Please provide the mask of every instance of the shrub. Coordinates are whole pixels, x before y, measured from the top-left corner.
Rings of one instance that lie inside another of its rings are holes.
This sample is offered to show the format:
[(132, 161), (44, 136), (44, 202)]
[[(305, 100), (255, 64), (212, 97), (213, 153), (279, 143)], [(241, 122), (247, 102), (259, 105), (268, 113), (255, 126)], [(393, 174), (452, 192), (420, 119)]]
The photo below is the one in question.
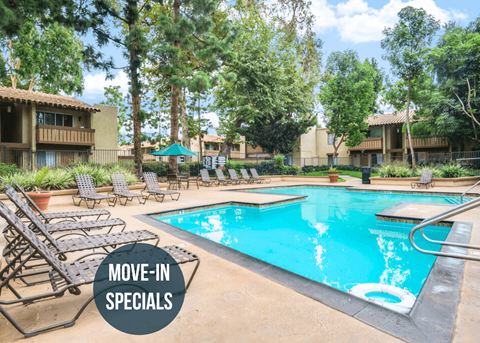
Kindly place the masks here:
[(413, 174), (412, 170), (409, 168), (408, 164), (407, 164), (403, 162), (394, 162), (390, 164), (386, 164), (382, 165), (383, 166), (378, 169), (378, 173), (379, 173), (381, 177), (411, 177)]
[(1, 177), (2, 191), (6, 183), (12, 185), (14, 180), (23, 188), (27, 191), (33, 191), (38, 188), (49, 190), (56, 190), (77, 188), (74, 179), (75, 174), (91, 174), (96, 187), (102, 186), (111, 185), (110, 173), (124, 173), (127, 179), (127, 183), (131, 185), (137, 181), (136, 175), (121, 165), (111, 165), (108, 169), (104, 167), (92, 164), (82, 164), (74, 167), (58, 168), (52, 170), (41, 178), (39, 177), (41, 187), (38, 186), (36, 179), (37, 176), (42, 176), (42, 170), (37, 172), (25, 171)]
[(442, 178), (455, 178), (469, 176), (471, 175), (471, 172), (464, 168), (458, 163), (454, 163), (450, 164), (447, 164), (440, 168), (440, 174)]
[(274, 156), (274, 162), (273, 164), (276, 169), (282, 169), (284, 167), (284, 163), (285, 157), (284, 155), (278, 155)]
[(418, 168), (413, 172), (412, 176), (414, 176), (419, 177), (425, 169), (426, 170), (433, 170), (433, 178), (441, 178), (441, 170), (439, 167), (431, 166), (425, 166)]
[(4, 163), (0, 163), (0, 177), (6, 176), (8, 175), (12, 175), (19, 172), (19, 170), (16, 165), (14, 165), (10, 166)]

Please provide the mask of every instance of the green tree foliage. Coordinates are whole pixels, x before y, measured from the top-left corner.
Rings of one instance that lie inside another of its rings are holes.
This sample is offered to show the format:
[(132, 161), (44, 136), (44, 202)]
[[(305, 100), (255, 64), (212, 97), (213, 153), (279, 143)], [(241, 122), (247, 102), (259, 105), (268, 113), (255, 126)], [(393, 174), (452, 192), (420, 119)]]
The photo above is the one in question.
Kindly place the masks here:
[(18, 34), (12, 38), (0, 37), (0, 63), (3, 63), (6, 75), (1, 80), (2, 85), (17, 88), (32, 90), (37, 89), (46, 93), (57, 94), (61, 91), (67, 94), (77, 93), (81, 95), (83, 88), (83, 76), (82, 71), (83, 53), (83, 44), (76, 36), (72, 29), (65, 28), (56, 23), (42, 27), (32, 20), (26, 20)]
[(425, 95), (431, 100), (428, 104), (427, 109), (423, 114), (424, 120), (414, 125), (414, 129), (423, 129), (430, 133), (440, 134), (448, 138), (450, 143), (458, 145), (473, 142), (480, 145), (480, 96), (479, 92), (480, 76), (480, 20), (478, 19), (465, 28), (461, 27), (454, 23), (447, 25), (435, 48), (428, 55), (434, 66), (433, 72), (436, 77), (437, 84), (433, 91)]
[(366, 121), (369, 115), (376, 113), (378, 109), (376, 103), (378, 92), (382, 89), (378, 82), (383, 78), (379, 77), (380, 72), (367, 60), (361, 63), (357, 53), (351, 50), (343, 52), (335, 52), (330, 55), (327, 61), (327, 71), (331, 76), (327, 82), (323, 85), (320, 95), (320, 101), (324, 109), (324, 118), (326, 126), (330, 132), (334, 134), (333, 142), (334, 152), (332, 160), (332, 167), (339, 147), (343, 142), (347, 146), (356, 146), (363, 142), (366, 136), (368, 125)]
[[(418, 78), (422, 78), (428, 71), (429, 62), (427, 58), (428, 48), (431, 44), (435, 34), (440, 26), (440, 22), (436, 21), (434, 17), (428, 14), (422, 9), (417, 9), (410, 6), (404, 8), (398, 13), (399, 21), (394, 27), (384, 29), (383, 33), (385, 37), (380, 44), (385, 51), (384, 59), (390, 62), (392, 73), (399, 78), (402, 82), (398, 84), (394, 92), (387, 92), (385, 97), (388, 102), (396, 104), (399, 102), (397, 96), (405, 94), (398, 91), (400, 86), (406, 86), (406, 126), (412, 158), (412, 166), (415, 167), (415, 160), (411, 134), (410, 123), (411, 91), (413, 86), (418, 86), (424, 84), (424, 82), (416, 82)], [(404, 109), (396, 107), (397, 111)]]
[[(150, 60), (159, 73), (165, 76), (168, 83), (171, 87), (170, 94), (171, 98), (170, 107), (171, 132), (170, 140), (173, 145), (178, 139), (179, 100), (183, 89), (187, 89), (192, 93), (208, 91), (213, 85), (227, 81), (232, 81), (236, 76), (232, 73), (224, 73), (221, 69), (222, 65), (232, 64), (235, 60), (235, 54), (232, 50), (233, 45), (240, 34), (240, 27), (231, 25), (229, 19), (215, 21), (214, 17), (218, 7), (214, 0), (173, 0), (163, 2), (164, 11), (159, 15), (154, 27), (163, 38), (163, 44), (159, 44), (154, 47)], [(176, 168), (176, 158), (170, 158), (170, 166), (174, 171)]]
[[(268, 152), (291, 152), (300, 135), (304, 133), (315, 124), (314, 110), (316, 101), (315, 87), (320, 81), (321, 53), (322, 42), (312, 33), (302, 36), (296, 29), (296, 25), (287, 28), (276, 19), (269, 20), (261, 6), (254, 6), (255, 3), (244, 6), (240, 1), (236, 6), (238, 22), (244, 27), (243, 39), (236, 44), (235, 48), (238, 58), (234, 65), (227, 68), (238, 76), (235, 82), (215, 88), (215, 108), (220, 118), (220, 128), (216, 131), (226, 138), (219, 153), (226, 156), (231, 145), (239, 140), (239, 134), (245, 135), (247, 141), (254, 146), (259, 145)], [(280, 133), (284, 136), (272, 139), (272, 132)]]

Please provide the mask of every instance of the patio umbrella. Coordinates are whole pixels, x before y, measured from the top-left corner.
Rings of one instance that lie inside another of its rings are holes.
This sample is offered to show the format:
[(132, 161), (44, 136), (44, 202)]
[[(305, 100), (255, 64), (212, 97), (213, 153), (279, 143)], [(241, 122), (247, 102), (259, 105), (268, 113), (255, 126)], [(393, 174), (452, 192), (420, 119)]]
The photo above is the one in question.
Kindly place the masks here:
[(157, 151), (152, 152), (151, 155), (160, 156), (197, 156), (197, 154), (186, 148), (177, 143), (175, 143), (170, 146)]

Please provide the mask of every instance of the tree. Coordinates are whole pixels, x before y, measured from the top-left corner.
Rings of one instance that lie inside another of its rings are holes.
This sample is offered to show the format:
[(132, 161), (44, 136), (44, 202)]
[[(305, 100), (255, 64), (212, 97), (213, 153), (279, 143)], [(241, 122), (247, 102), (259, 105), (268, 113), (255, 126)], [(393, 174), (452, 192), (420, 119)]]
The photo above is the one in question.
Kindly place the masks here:
[(75, 35), (72, 29), (62, 27), (57, 23), (53, 23), (43, 28), (39, 27), (33, 20), (27, 20), (16, 37), (8, 38), (4, 37), (0, 39), (0, 62), (5, 64), (8, 77), (3, 79), (2, 84), (14, 88), (21, 88), (31, 90), (37, 88), (45, 93), (57, 94), (61, 91), (67, 94), (77, 93), (81, 95), (83, 88), (82, 64), (83, 60), (83, 44)]
[(368, 116), (377, 112), (376, 99), (380, 90), (378, 85), (379, 75), (379, 71), (374, 68), (368, 60), (362, 63), (359, 61), (358, 54), (354, 51), (348, 50), (344, 52), (335, 52), (330, 55), (327, 61), (327, 72), (331, 75), (322, 87), (320, 95), (320, 102), (324, 109), (324, 118), (326, 126), (330, 133), (333, 133), (333, 142), (334, 152), (331, 165), (333, 167), (334, 162), (338, 149), (342, 143), (350, 147), (356, 146), (362, 143), (365, 139), (368, 128), (367, 120)]
[(480, 20), (478, 19), (467, 27), (463, 28), (453, 23), (446, 26), (444, 33), (428, 56), (434, 67), (433, 71), (437, 81), (435, 91), (428, 94), (430, 99), (434, 99), (423, 114), (424, 119), (419, 126), (426, 129), (431, 133), (439, 133), (448, 138), (451, 143), (463, 144), (473, 142), (480, 145), (480, 96), (479, 92), (480, 76), (480, 28)]
[(436, 33), (440, 26), (440, 22), (436, 21), (434, 17), (428, 14), (422, 9), (416, 9), (409, 6), (404, 8), (398, 13), (399, 21), (393, 28), (386, 28), (382, 31), (385, 37), (381, 42), (381, 46), (386, 52), (383, 58), (390, 62), (393, 74), (399, 78), (402, 79), (407, 88), (406, 97), (406, 121), (407, 135), (409, 142), (412, 159), (412, 167), (415, 167), (415, 159), (410, 126), (411, 89), (414, 81), (426, 73), (429, 62), (427, 58), (428, 49)]
[[(316, 99), (315, 88), (320, 79), (321, 53), (322, 42), (313, 35), (303, 36), (289, 26), (288, 30), (283, 26), (277, 24), (277, 20), (266, 20), (264, 13), (254, 6), (242, 7), (242, 3), (237, 3), (239, 22), (245, 30), (242, 41), (237, 42), (235, 48), (238, 58), (234, 65), (226, 68), (237, 75), (236, 81), (216, 88), (214, 93), (215, 99), (215, 107), (220, 119), (220, 127), (217, 132), (226, 137), (219, 154), (226, 156), (234, 142), (239, 142), (239, 135), (245, 135), (249, 144), (258, 145), (270, 152), (288, 149), (298, 141), (299, 132), (303, 133), (315, 124), (314, 113)], [(284, 135), (281, 144), (275, 145), (267, 138), (273, 128)]]
[[(171, 104), (170, 109), (171, 131), (170, 140), (171, 144), (178, 141), (178, 127), (179, 101), (183, 89), (187, 89), (192, 92), (205, 92), (217, 83), (234, 80), (236, 74), (230, 73), (223, 73), (221, 66), (235, 62), (235, 54), (231, 49), (235, 41), (239, 36), (241, 29), (237, 26), (232, 26), (228, 19), (223, 20), (216, 25), (212, 18), (216, 13), (217, 6), (214, 0), (173, 0), (162, 3), (165, 8), (164, 13), (160, 14), (155, 28), (163, 35), (166, 44), (161, 44), (155, 47), (150, 59), (159, 72), (168, 77), (168, 82), (171, 86)], [(176, 159), (172, 157), (170, 161), (170, 168), (176, 171)], [(218, 30), (219, 35), (214, 34), (214, 29)]]

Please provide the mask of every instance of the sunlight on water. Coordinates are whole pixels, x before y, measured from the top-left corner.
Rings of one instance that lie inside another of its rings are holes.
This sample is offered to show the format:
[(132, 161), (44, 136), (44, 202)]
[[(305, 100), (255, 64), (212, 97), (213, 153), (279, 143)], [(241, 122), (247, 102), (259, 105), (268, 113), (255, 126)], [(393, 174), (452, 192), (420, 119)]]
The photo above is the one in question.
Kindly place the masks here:
[[(316, 280), (345, 291), (359, 283), (381, 283), (407, 289), (417, 296), (435, 260), (434, 256), (425, 255), (414, 250), (408, 239), (408, 233), (414, 225), (376, 220), (375, 214), (403, 201), (433, 203), (449, 203), (445, 197), (404, 194), (393, 194), (366, 192), (348, 192), (343, 189), (317, 188), (308, 187), (265, 190), (262, 192), (285, 194), (308, 195), (308, 200), (302, 202), (276, 206), (262, 209), (238, 206), (230, 206), (158, 218), (163, 221), (306, 277)], [(450, 228), (438, 227), (429, 227), (425, 231), (430, 238), (438, 240), (445, 240)], [(417, 244), (422, 248), (433, 249), (439, 251), (439, 247), (415, 237)]]

